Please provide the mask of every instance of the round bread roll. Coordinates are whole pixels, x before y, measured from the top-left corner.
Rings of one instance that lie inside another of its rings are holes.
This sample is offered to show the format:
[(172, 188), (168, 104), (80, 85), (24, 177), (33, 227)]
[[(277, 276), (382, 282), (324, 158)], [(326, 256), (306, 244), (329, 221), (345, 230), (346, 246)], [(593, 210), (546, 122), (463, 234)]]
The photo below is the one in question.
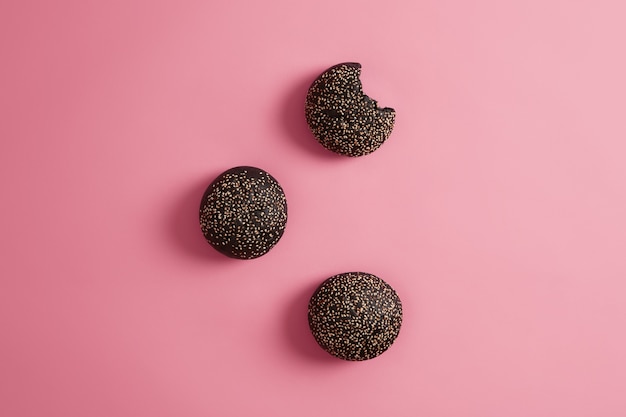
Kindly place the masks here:
[(266, 254), (278, 241), (284, 233), (287, 220), (287, 206), (286, 197), (280, 184), (268, 173), (261, 169), (248, 166), (241, 166), (227, 170), (216, 178), (208, 187), (202, 198), (200, 209), (200, 226), (205, 238), (213, 247), (226, 256), (239, 259), (253, 259)]
[(402, 307), (400, 299), (392, 287), (375, 275), (362, 272), (349, 272), (330, 277), (319, 286), (310, 299), (308, 310), (309, 325), (315, 339), (322, 348), (332, 355), (345, 360), (356, 361), (368, 360), (378, 356), (387, 350), (395, 340), (399, 333), (402, 321)]
[(395, 120), (395, 110), (391, 108), (378, 108), (377, 102), (363, 93), (362, 86), (360, 79), (361, 67), (360, 63), (341, 63), (330, 68), (321, 74), (311, 85), (306, 98), (305, 113), (307, 122), (315, 138), (326, 148), (339, 154), (354, 157), (366, 155), (378, 149), (388, 138), (392, 131)]

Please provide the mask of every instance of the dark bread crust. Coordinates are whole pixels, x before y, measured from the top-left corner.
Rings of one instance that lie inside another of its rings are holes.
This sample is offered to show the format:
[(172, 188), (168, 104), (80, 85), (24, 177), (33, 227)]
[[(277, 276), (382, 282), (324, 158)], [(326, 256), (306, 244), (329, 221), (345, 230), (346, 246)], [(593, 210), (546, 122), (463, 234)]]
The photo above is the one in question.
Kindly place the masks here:
[(361, 67), (360, 63), (342, 63), (333, 66), (322, 73), (312, 84), (307, 93), (305, 108), (305, 116), (310, 129), (318, 141), (326, 148), (339, 154), (353, 157), (366, 155), (378, 149), (388, 138), (392, 132), (395, 121), (395, 110), (391, 108), (378, 108), (377, 102), (363, 93), (362, 86), (360, 79)]
[(345, 360), (360, 361), (374, 358), (388, 349), (398, 336), (402, 321), (402, 303), (393, 288), (377, 276), (362, 272), (351, 272), (336, 275), (327, 279), (319, 286), (310, 299), (308, 311), (309, 325), (315, 339), (322, 348), (332, 355)]
[(208, 242), (223, 255), (238, 259), (254, 259), (267, 253), (283, 235), (287, 220), (287, 206), (286, 197), (282, 188), (275, 178), (261, 169), (248, 166), (240, 166), (228, 170), (218, 176), (207, 188), (202, 198), (200, 208), (200, 223), (202, 232)]

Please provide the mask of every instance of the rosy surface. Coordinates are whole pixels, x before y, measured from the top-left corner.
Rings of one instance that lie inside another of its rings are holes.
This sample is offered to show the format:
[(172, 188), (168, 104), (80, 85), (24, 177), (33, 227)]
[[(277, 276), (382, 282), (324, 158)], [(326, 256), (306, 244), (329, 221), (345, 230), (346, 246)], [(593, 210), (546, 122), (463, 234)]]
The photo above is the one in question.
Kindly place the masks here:
[[(250, 2), (150, 1), (13, 1), (0, 3), (0, 133), (1, 239), (0, 286), (0, 415), (10, 417), (250, 416), (609, 417), (626, 416), (625, 373), (626, 212), (624, 2), (616, 0), (521, 0), (360, 2), (331, 0)], [(322, 353), (308, 332), (305, 305), (316, 284), (333, 273), (362, 270), (377, 274), (394, 286), (404, 301), (405, 319), (398, 341), (383, 356), (365, 363), (345, 363)], [(281, 182), (289, 199), (290, 219), (283, 240), (265, 257), (252, 261), (229, 260), (212, 251), (198, 231), (197, 208), (203, 189), (219, 172), (241, 163), (265, 168)], [(362, 62), (365, 92), (399, 112), (395, 131), (380, 151), (360, 159), (338, 158), (321, 148), (308, 133), (302, 111), (305, 88), (320, 71), (343, 60)]]

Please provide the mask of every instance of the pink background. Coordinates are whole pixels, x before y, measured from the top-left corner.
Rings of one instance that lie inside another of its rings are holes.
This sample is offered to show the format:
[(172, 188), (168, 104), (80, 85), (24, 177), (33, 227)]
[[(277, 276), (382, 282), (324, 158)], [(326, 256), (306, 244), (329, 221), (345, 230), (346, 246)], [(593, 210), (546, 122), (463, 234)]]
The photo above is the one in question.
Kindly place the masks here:
[[(614, 417), (626, 415), (626, 302), (626, 163), (625, 3), (621, 0), (339, 1), (72, 1), (16, 0), (0, 2), (0, 150), (0, 255), (0, 415), (10, 417), (243, 416)], [(397, 342), (380, 358), (359, 364), (331, 358), (316, 345), (306, 325), (306, 304), (314, 288), (329, 275), (354, 269), (375, 273), (395, 287), (404, 302), (404, 324)], [(279, 180), (287, 193), (290, 215), (285, 236), (268, 255), (253, 261), (234, 261), (218, 255), (202, 240), (197, 219), (198, 203), (207, 184), (221, 171), (243, 163), (264, 168)], [(383, 105), (397, 109), (397, 125), (389, 141), (376, 153), (356, 160), (335, 156), (316, 143), (304, 124), (303, 101), (309, 83), (326, 67), (344, 61), (362, 62), (364, 90)]]

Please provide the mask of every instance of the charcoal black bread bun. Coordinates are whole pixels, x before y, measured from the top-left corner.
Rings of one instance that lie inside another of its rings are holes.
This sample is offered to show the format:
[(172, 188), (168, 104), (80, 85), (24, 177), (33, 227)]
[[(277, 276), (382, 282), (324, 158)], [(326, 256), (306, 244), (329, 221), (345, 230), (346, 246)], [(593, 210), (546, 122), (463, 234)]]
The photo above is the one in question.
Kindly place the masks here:
[(368, 360), (378, 356), (387, 350), (398, 336), (402, 321), (402, 307), (400, 299), (392, 287), (375, 275), (362, 272), (349, 272), (330, 277), (319, 286), (310, 299), (308, 310), (309, 325), (315, 339), (322, 348), (332, 355), (345, 360), (356, 361)]
[(362, 86), (360, 79), (361, 67), (360, 63), (343, 63), (334, 66), (322, 73), (311, 85), (306, 98), (305, 111), (306, 120), (313, 134), (320, 143), (328, 149), (339, 154), (354, 157), (366, 155), (378, 149), (388, 138), (392, 131), (395, 120), (395, 110), (391, 108), (378, 108), (377, 102), (363, 93)]
[(228, 170), (219, 175), (208, 187), (201, 200), (200, 213), (200, 226), (205, 238), (213, 247), (226, 256), (239, 259), (253, 259), (266, 254), (280, 239), (284, 232), (287, 220), (287, 203), (283, 189), (270, 174), (261, 169), (248, 166), (240, 166)]

